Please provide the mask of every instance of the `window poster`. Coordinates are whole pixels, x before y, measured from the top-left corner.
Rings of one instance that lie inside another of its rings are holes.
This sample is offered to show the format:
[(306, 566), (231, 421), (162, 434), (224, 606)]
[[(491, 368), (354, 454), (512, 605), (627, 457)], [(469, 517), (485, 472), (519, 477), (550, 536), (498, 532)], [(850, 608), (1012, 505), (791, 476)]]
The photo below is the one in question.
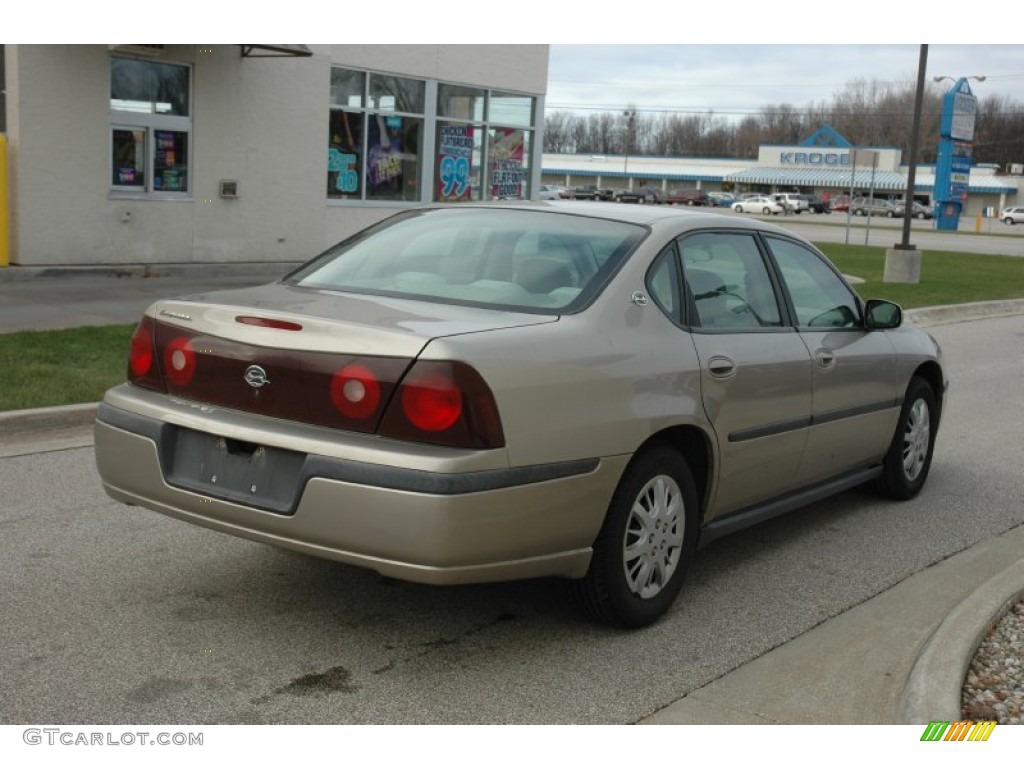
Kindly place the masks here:
[(466, 201), (471, 199), (471, 182), (472, 158), (474, 142), (474, 127), (470, 125), (451, 125), (439, 124), (439, 168), (438, 181), (439, 185), (438, 200), (447, 202)]
[(491, 188), (491, 197), (497, 199), (521, 199), (523, 194), (524, 160), (524, 130), (498, 128), (492, 131), (493, 137), (489, 157)]
[(414, 199), (416, 192), (416, 160), (418, 156), (419, 130), (419, 120), (378, 114), (370, 117), (368, 129), (369, 146), (367, 152), (367, 198), (388, 199)]
[(186, 153), (186, 134), (176, 131), (164, 131), (156, 130), (154, 134), (155, 149), (153, 187), (155, 191), (176, 192), (182, 192), (187, 191), (187, 182), (185, 157)]
[(361, 132), (358, 137), (353, 135), (353, 122), (357, 133), (359, 133), (360, 117), (340, 111), (333, 111), (331, 115), (331, 137), (328, 155), (328, 192), (329, 196), (356, 195), (359, 191), (360, 169), (360, 154), (357, 148), (361, 140)]

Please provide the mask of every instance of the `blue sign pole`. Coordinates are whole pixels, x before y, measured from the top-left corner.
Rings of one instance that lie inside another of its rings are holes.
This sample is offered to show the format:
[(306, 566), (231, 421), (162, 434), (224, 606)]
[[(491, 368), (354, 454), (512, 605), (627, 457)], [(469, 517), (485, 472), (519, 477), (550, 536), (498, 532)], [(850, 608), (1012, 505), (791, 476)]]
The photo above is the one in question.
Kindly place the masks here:
[(961, 77), (944, 96), (934, 190), (936, 225), (939, 230), (957, 230), (960, 216), (967, 201), (977, 105), (977, 100), (971, 91), (966, 77)]

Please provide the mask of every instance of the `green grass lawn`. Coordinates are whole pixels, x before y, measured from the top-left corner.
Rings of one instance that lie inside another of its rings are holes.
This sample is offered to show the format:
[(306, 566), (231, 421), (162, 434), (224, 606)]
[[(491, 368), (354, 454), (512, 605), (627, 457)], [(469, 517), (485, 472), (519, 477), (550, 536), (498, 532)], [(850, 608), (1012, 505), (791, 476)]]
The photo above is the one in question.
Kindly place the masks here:
[(922, 250), (921, 281), (917, 284), (883, 283), (885, 248), (828, 243), (818, 243), (817, 245), (845, 274), (863, 278), (866, 282), (854, 286), (862, 298), (885, 298), (902, 305), (905, 309), (1003, 299), (1024, 298), (1024, 258)]
[[(65, 330), (0, 334), (0, 411), (99, 401), (106, 389), (125, 380), (129, 344), (134, 325), (119, 325)], [(1024, 297), (1024, 259), (1018, 258), (932, 251), (923, 251), (921, 283), (917, 284), (883, 283), (885, 248), (824, 243), (818, 245), (845, 274), (863, 278), (866, 282), (854, 286), (863, 298), (886, 298), (909, 308)]]
[(117, 325), (53, 331), (34, 331), (0, 334), (0, 411), (52, 406), (99, 401), (106, 389), (125, 380), (130, 340), (135, 325)]

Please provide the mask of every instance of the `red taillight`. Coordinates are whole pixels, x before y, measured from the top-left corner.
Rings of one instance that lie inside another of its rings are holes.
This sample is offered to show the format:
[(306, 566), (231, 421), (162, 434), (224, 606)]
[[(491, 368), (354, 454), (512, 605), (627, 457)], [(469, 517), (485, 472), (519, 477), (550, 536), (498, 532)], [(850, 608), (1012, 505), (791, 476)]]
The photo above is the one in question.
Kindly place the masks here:
[(165, 347), (163, 355), (163, 371), (168, 381), (175, 386), (180, 387), (186, 386), (191, 380), (196, 371), (196, 355), (191, 345), (191, 341), (188, 337), (180, 336), (171, 340)]
[(152, 323), (147, 323), (143, 320), (137, 327), (131, 339), (129, 362), (131, 373), (136, 377), (143, 377), (150, 371), (154, 358), (154, 351), (152, 335)]
[(155, 362), (156, 357), (155, 338), (155, 321), (151, 318), (145, 315), (140, 321), (132, 336), (129, 353), (128, 381), (138, 386), (163, 391), (164, 386)]
[(420, 361), (415, 363), (401, 382), (385, 413), (378, 430), (381, 436), (460, 448), (479, 449), (497, 448), (504, 446), (504, 436), (493, 393), (476, 370), (464, 363), (437, 361)]
[(376, 413), (381, 400), (381, 385), (376, 375), (367, 367), (358, 363), (352, 363), (342, 368), (332, 377), (330, 387), (331, 400), (340, 413), (347, 418), (359, 420), (367, 419)]
[(406, 378), (401, 389), (401, 404), (404, 415), (416, 428), (428, 432), (439, 432), (451, 428), (462, 414), (462, 402), (463, 394), (452, 379), (442, 373), (431, 373), (424, 375)]

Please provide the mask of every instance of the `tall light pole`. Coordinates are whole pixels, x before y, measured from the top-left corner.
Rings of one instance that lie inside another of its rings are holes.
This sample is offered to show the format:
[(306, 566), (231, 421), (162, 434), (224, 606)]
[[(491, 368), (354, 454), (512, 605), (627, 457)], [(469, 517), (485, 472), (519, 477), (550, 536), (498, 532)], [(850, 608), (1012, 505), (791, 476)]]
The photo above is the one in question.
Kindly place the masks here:
[(907, 186), (905, 196), (903, 229), (901, 242), (887, 250), (883, 278), (883, 282), (920, 283), (921, 255), (909, 241), (912, 212), (913, 191), (916, 183), (916, 171), (919, 148), (919, 136), (927, 63), (928, 45), (920, 45), (918, 74), (911, 133), (910, 155)]
[(621, 113), (627, 120), (627, 124), (626, 143), (624, 157), (624, 174), (626, 177), (629, 188), (632, 189), (632, 185), (628, 181), (628, 158), (635, 143), (635, 138), (636, 110), (632, 108)]

